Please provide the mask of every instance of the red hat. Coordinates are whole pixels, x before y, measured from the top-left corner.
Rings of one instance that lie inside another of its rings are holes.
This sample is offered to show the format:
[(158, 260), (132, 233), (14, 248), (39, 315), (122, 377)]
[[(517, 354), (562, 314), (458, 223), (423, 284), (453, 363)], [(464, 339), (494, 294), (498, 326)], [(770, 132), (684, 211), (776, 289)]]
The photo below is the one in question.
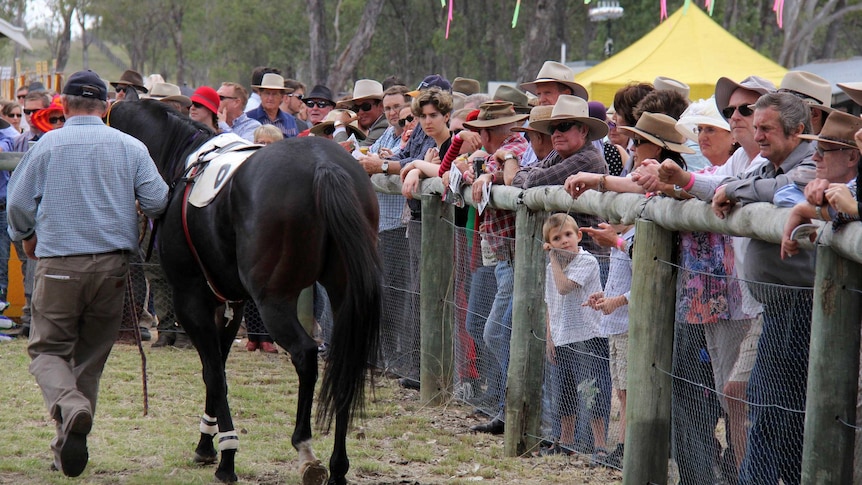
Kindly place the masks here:
[(208, 86), (202, 86), (196, 89), (190, 98), (193, 103), (198, 103), (204, 106), (214, 114), (217, 114), (220, 103), (220, 98), (216, 91), (212, 88)]
[(38, 111), (32, 114), (31, 119), (31, 123), (35, 128), (44, 133), (46, 133), (53, 130), (56, 126), (50, 123), (49, 118), (53, 116), (58, 117), (64, 114), (61, 95), (55, 95), (47, 108)]

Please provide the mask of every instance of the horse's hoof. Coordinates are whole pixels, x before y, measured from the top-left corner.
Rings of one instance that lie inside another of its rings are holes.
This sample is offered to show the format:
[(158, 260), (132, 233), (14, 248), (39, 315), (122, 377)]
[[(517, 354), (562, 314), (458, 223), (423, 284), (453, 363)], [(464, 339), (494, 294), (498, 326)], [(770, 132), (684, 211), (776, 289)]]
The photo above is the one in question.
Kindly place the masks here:
[(236, 474), (232, 472), (228, 472), (221, 470), (217, 470), (215, 474), (216, 479), (223, 483), (235, 483), (239, 480)]
[(302, 485), (324, 485), (327, 483), (328, 475), (328, 471), (318, 459), (316, 461), (304, 463), (301, 468), (302, 481)]
[(196, 452), (194, 458), (194, 463), (201, 465), (211, 465), (217, 463), (217, 455), (204, 455), (200, 453)]

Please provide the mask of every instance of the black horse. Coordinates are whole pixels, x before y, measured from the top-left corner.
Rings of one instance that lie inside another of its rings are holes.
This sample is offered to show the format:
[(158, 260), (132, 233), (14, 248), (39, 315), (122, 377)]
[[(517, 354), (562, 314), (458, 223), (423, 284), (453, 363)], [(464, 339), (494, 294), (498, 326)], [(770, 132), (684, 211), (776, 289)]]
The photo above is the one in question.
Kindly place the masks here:
[(202, 209), (187, 204), (183, 195), (189, 182), (185, 174), (185, 158), (213, 135), (206, 128), (183, 117), (162, 102), (145, 100), (117, 103), (108, 114), (108, 124), (141, 140), (148, 148), (163, 177), (172, 188), (171, 200), (157, 232), (157, 246), (163, 268), (172, 287), (176, 316), (200, 354), (207, 399), (194, 460), (200, 463), (216, 463), (217, 455), (213, 440), (218, 431), (221, 457), (215, 476), (223, 482), (236, 482), (234, 463), (238, 442), (227, 400), (225, 363), (242, 317), (243, 300), (256, 303), (268, 332), (289, 354), (299, 377), (298, 410), (291, 444), (299, 451), (304, 483), (320, 483), (326, 479), (326, 470), (314, 456), (311, 446), (311, 418), (314, 388), (318, 377), (318, 346), (297, 319), (297, 301), (300, 291), (318, 281), (326, 288), (336, 314), (318, 405), (317, 422), (327, 431), (335, 419), (334, 447), (330, 460), (330, 484), (344, 484), (349, 462), (346, 450), (346, 432), (354, 415), (362, 411), (368, 364), (377, 352), (379, 320), (381, 309), (381, 270), (376, 248), (378, 209), (375, 194), (366, 174), (344, 148), (328, 140), (312, 137), (286, 140), (264, 147), (251, 156), (236, 172), (213, 202)]

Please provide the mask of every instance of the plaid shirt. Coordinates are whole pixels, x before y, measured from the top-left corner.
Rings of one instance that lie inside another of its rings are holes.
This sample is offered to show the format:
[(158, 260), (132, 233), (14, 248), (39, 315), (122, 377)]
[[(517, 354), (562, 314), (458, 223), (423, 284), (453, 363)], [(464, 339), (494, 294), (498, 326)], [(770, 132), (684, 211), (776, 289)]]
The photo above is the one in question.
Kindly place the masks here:
[[(489, 207), (483, 213), (484, 218), (481, 228), (481, 232), (492, 248), (499, 261), (514, 260), (515, 242), (515, 213), (507, 210), (494, 209)], [(529, 144), (520, 133), (513, 133), (506, 138), (499, 149), (510, 152), (520, 158), (525, 152)], [(503, 168), (492, 155), (486, 162), (486, 173), (495, 174), (498, 180), (502, 180), (502, 172)]]
[[(608, 167), (603, 156), (592, 143), (588, 143), (579, 150), (564, 160), (555, 150), (537, 165), (523, 168), (517, 172), (511, 185), (525, 189), (533, 187), (551, 185), (563, 185), (568, 176), (582, 172), (589, 172), (603, 174), (608, 174)], [(604, 256), (609, 255), (609, 250), (600, 246), (589, 236), (585, 235), (580, 245), (593, 255)], [(594, 227), (602, 221), (599, 217), (588, 214), (578, 213), (570, 213), (580, 227)]]

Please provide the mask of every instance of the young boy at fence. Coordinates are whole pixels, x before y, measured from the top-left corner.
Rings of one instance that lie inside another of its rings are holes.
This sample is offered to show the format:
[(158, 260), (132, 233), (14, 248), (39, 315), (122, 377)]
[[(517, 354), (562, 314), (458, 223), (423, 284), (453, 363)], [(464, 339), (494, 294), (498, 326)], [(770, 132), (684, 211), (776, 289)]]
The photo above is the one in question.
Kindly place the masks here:
[[(623, 226), (613, 228), (620, 231), (621, 235), (616, 237), (610, 253), (610, 265), (608, 279), (604, 292), (597, 292), (590, 295), (585, 305), (602, 313), (600, 329), (602, 335), (608, 336), (609, 342), (610, 366), (613, 385), (620, 404), (620, 415), (618, 441), (616, 447), (602, 462), (607, 465), (621, 469), (623, 459), (626, 421), (627, 357), (628, 340), (629, 300), (632, 282), (632, 264), (631, 255), (635, 231), (634, 226)], [(607, 229), (603, 227), (597, 231), (586, 227), (583, 231), (592, 234)], [(600, 245), (606, 245), (604, 238), (593, 236)]]
[[(547, 352), (552, 368), (552, 390), (556, 395), (554, 401), (559, 409), (553, 414), (560, 417), (560, 433), (559, 442), (566, 445), (574, 444), (576, 423), (580, 405), (585, 404), (590, 410), (590, 424), (596, 449), (604, 449), (606, 432), (601, 402), (605, 396), (597, 396), (588, 403), (580, 403), (579, 386), (592, 387), (588, 382), (595, 381), (601, 365), (608, 366), (605, 361), (594, 356), (593, 345), (599, 334), (600, 313), (584, 305), (590, 295), (602, 290), (598, 263), (595, 257), (579, 246), (582, 234), (574, 219), (567, 214), (559, 213), (550, 216), (543, 226), (544, 249), (549, 252), (549, 262), (546, 269), (545, 299), (548, 311), (547, 330)], [(562, 450), (555, 445), (545, 452), (556, 453)]]

